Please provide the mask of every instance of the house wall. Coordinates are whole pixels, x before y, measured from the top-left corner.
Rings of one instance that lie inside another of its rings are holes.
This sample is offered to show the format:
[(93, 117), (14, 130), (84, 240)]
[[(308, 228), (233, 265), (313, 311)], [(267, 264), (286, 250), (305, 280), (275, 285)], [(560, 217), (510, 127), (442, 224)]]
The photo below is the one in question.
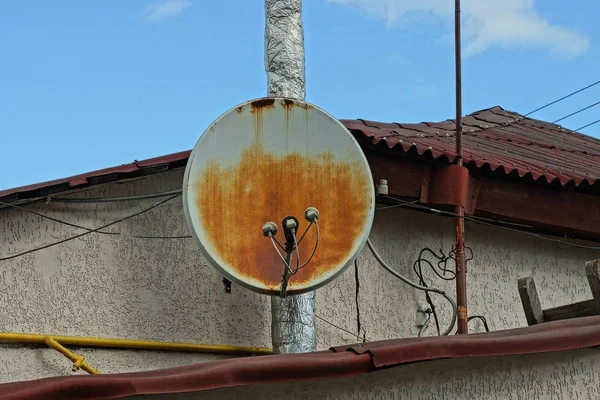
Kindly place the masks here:
[(598, 372), (598, 349), (586, 349), (577, 351), (543, 354), (489, 358), (444, 360), (408, 365), (354, 377), (313, 382), (267, 384), (184, 394), (138, 396), (134, 399), (155, 400), (205, 400), (228, 399), (248, 400), (280, 398), (283, 392), (287, 398), (297, 400), (311, 399), (328, 400), (377, 400), (400, 399), (423, 400), (437, 399), (508, 400), (526, 399), (547, 400), (600, 399), (600, 376)]
[[(235, 285), (231, 294), (225, 294), (219, 273), (207, 263), (191, 239), (139, 239), (127, 235), (176, 236), (188, 235), (181, 204), (178, 198), (143, 214), (106, 229), (122, 235), (93, 234), (17, 258), (0, 262), (0, 309), (4, 310), (0, 323), (0, 331), (143, 339), (270, 347), (270, 302), (267, 298)], [(584, 262), (599, 257), (600, 252), (563, 247), (531, 237), (470, 224), (466, 225), (467, 245), (473, 249), (474, 258), (468, 265), (469, 314), (484, 314), (493, 330), (527, 325), (517, 291), (517, 278), (531, 274), (535, 277), (543, 308), (586, 299), (591, 296), (584, 273)], [(358, 318), (368, 340), (416, 336), (416, 309), (425, 308), (424, 295), (398, 281), (380, 267), (365, 248), (355, 266), (349, 267), (337, 280), (317, 291), (317, 313), (321, 318), (356, 333)], [(411, 267), (422, 247), (448, 252), (453, 244), (453, 220), (402, 209), (386, 209), (377, 212), (371, 239), (384, 258), (399, 271), (414, 278)], [(0, 255), (5, 256), (60, 240), (82, 231), (18, 210), (3, 208), (0, 212)], [(212, 355), (84, 348), (74, 350), (83, 353), (91, 365), (105, 373), (147, 370), (206, 361), (221, 357)], [(0, 347), (0, 382), (6, 382), (70, 374), (70, 362), (55, 351), (43, 348), (7, 345)], [(93, 228), (132, 214), (155, 203), (156, 199), (112, 203), (74, 204), (36, 202), (25, 207), (69, 222)], [(180, 188), (184, 171), (177, 170), (132, 181), (103, 185), (71, 196), (93, 197), (124, 196), (163, 192)], [(319, 348), (354, 342), (357, 338), (317, 318)], [(454, 293), (454, 281), (442, 282), (428, 271), (428, 283)], [(449, 309), (442, 298), (434, 296), (442, 324), (447, 324)], [(470, 331), (482, 331), (481, 323), (473, 320)], [(426, 334), (434, 334), (433, 323)]]

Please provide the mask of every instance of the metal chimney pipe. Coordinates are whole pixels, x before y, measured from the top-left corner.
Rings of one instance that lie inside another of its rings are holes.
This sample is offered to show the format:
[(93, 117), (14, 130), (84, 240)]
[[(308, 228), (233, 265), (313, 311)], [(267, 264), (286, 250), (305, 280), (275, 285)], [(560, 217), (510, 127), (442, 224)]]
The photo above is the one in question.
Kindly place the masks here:
[[(265, 64), (267, 76), (268, 97), (283, 97), (298, 100), (305, 100), (305, 71), (304, 40), (302, 20), (302, 0), (265, 0), (265, 14), (266, 18), (265, 35)], [(284, 297), (271, 296), (272, 326), (272, 345), (274, 353), (283, 354), (311, 352), (316, 350), (315, 302), (315, 291), (304, 294)]]

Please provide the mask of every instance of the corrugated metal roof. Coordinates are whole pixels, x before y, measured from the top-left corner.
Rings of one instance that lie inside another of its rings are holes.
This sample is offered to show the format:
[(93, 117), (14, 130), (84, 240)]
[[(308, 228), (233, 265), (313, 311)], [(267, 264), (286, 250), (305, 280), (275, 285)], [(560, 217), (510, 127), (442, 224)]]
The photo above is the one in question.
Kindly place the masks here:
[[(557, 125), (525, 117), (519, 114), (507, 111), (498, 106), (473, 113), (463, 119), (463, 137), (464, 159), (469, 166), (479, 168), (489, 167), (493, 171), (498, 171), (507, 174), (517, 174), (522, 178), (530, 177), (537, 181), (559, 183), (563, 186), (570, 184), (577, 186), (584, 184), (592, 185), (600, 180), (600, 140), (570, 131)], [(439, 122), (425, 122), (417, 124), (391, 123), (382, 123), (358, 119), (360, 120), (341, 120), (349, 130), (366, 136), (374, 144), (386, 143), (389, 148), (399, 150), (406, 153), (412, 152), (419, 156), (451, 161), (455, 160), (455, 120)]]
[[(506, 174), (516, 174), (521, 178), (532, 178), (543, 183), (556, 182), (563, 186), (570, 184), (577, 186), (584, 184), (600, 184), (600, 140), (565, 129), (557, 125), (525, 117), (497, 106), (473, 113), (463, 119), (464, 136), (463, 141), (465, 163), (473, 168), (486, 168)], [(451, 161), (455, 159), (454, 121), (426, 122), (416, 124), (398, 123), (383, 123), (360, 119), (340, 121), (359, 138), (363, 138), (376, 145), (386, 143), (389, 148), (405, 153), (412, 153), (422, 158)], [(0, 191), (0, 199), (11, 201), (43, 197), (65, 191), (128, 178), (146, 175), (184, 166), (191, 151), (176, 153), (61, 179)]]
[(113, 182), (119, 180), (135, 178), (185, 166), (190, 155), (190, 151), (184, 151), (163, 156), (121, 165), (60, 179), (14, 188), (0, 191), (0, 199), (7, 201), (13, 201), (43, 197), (75, 189), (79, 189), (103, 183)]
[(75, 400), (115, 399), (138, 395), (195, 392), (231, 387), (280, 382), (311, 381), (352, 376), (410, 363), (447, 358), (487, 357), (541, 353), (586, 348), (600, 345), (600, 317), (594, 316), (545, 323), (528, 327), (477, 334), (398, 339), (334, 347), (328, 351), (311, 353), (250, 357), (223, 360), (167, 369), (135, 373), (58, 377), (0, 385), (1, 398), (8, 400), (50, 399)]

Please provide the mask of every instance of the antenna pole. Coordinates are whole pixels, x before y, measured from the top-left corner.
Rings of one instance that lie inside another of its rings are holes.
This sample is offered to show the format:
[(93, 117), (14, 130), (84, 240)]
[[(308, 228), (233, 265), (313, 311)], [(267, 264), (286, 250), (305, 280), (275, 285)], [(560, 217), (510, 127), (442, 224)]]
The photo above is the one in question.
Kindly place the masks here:
[[(458, 334), (468, 334), (467, 307), (466, 270), (464, 251), (465, 247), (464, 238), (464, 207), (457, 205), (455, 211), (457, 215), (456, 222), (456, 254), (455, 258), (456, 264), (456, 288), (458, 319)], [(460, 0), (455, 0), (455, 55), (456, 89), (456, 164), (462, 167), (463, 163), (462, 134), (462, 99), (461, 64), (461, 51)]]
[[(283, 97), (295, 100), (305, 100), (305, 71), (304, 40), (302, 18), (302, 0), (265, 0), (265, 65), (267, 76), (268, 97)], [(315, 290), (305, 294), (288, 296), (284, 298), (276, 296), (271, 296), (272, 322), (272, 343), (274, 354), (284, 354), (311, 352), (316, 350), (315, 305)]]

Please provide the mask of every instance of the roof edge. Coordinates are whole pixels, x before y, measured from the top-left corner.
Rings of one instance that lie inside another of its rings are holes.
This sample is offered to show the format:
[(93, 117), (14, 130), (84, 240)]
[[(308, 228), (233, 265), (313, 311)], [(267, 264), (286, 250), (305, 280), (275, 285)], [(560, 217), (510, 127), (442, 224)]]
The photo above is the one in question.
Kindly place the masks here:
[(52, 397), (67, 400), (85, 400), (116, 399), (139, 395), (197, 392), (230, 387), (282, 382), (312, 381), (353, 376), (410, 363), (452, 358), (491, 357), (543, 353), (581, 349), (600, 345), (600, 315), (545, 323), (533, 326), (476, 334), (398, 339), (335, 347), (328, 351), (300, 354), (261, 356), (229, 359), (167, 369), (142, 372), (85, 376), (55, 377), (0, 385), (0, 392), (6, 400), (29, 400)]

